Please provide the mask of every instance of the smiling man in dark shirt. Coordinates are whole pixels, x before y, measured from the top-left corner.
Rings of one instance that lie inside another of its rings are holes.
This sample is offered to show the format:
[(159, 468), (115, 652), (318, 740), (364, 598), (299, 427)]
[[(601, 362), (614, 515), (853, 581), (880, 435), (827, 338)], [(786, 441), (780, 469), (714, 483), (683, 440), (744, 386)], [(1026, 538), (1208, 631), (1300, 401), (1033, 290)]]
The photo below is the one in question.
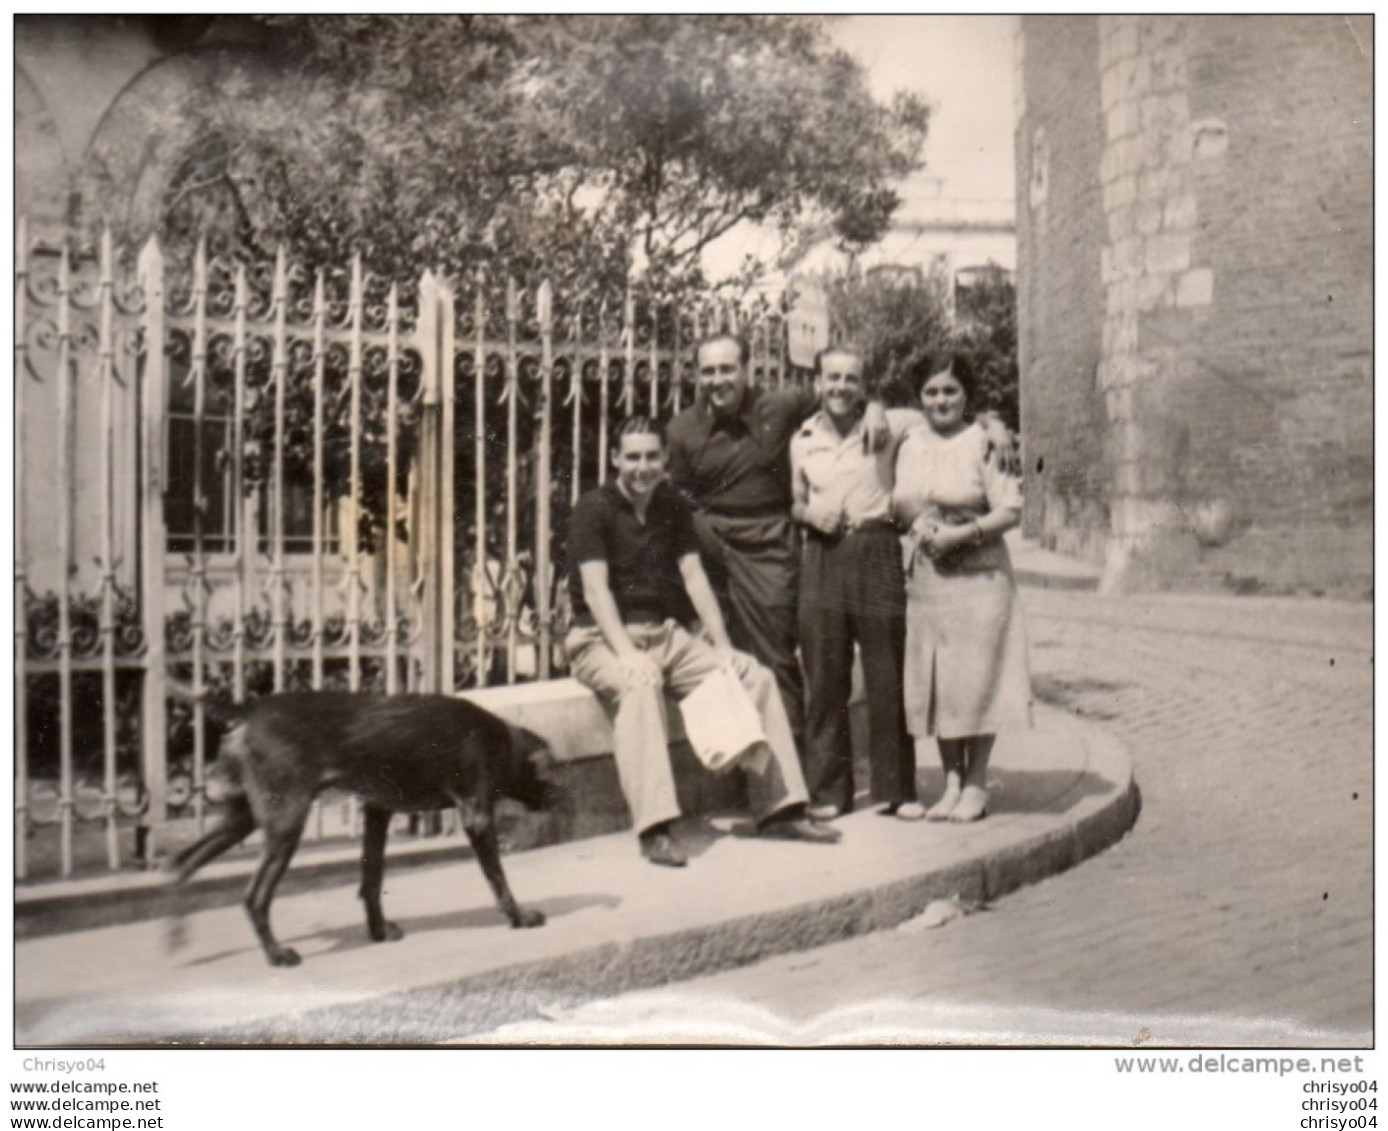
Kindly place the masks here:
[[(653, 421), (637, 417), (622, 423), (614, 438), (615, 480), (583, 495), (571, 515), (568, 540), (569, 583), (575, 618), (565, 644), (573, 677), (599, 694), (614, 723), (614, 757), (644, 855), (655, 864), (680, 867), (687, 859), (669, 829), (680, 813), (669, 756), (664, 697), (667, 690), (681, 700), (720, 668), (736, 674), (757, 708), (769, 755), (762, 768), (747, 771), (749, 797), (760, 835), (825, 843), (838, 840), (838, 834), (803, 815), (808, 796), (782, 700), (772, 675), (749, 655), (735, 650), (702, 564), (689, 503), (665, 481), (665, 443)], [(707, 641), (687, 630), (693, 615), (701, 621)]]

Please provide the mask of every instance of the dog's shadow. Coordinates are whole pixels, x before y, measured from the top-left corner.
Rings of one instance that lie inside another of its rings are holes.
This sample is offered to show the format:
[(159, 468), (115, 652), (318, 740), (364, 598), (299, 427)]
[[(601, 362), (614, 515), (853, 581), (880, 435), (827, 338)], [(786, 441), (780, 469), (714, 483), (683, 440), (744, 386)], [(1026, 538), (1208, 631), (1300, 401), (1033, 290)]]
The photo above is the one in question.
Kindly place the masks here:
[[(407, 940), (413, 935), (442, 930), (475, 930), (509, 926), (505, 915), (495, 906), (489, 905), (436, 914), (394, 918)], [(321, 949), (316, 946), (306, 961), (332, 954), (380, 945), (369, 938), (364, 921), (302, 934), (280, 940), (288, 945), (300, 946), (309, 941), (329, 941), (330, 945)], [(594, 907), (613, 908), (621, 903), (620, 897), (608, 894), (563, 896), (531, 902), (521, 901), (523, 907), (543, 912), (548, 922)], [(185, 965), (192, 967), (212, 964), (255, 949), (253, 945), (227, 949), (191, 959)]]
[[(438, 930), (475, 930), (509, 925), (505, 915), (492, 904), (450, 912), (393, 919), (406, 935)], [(520, 900), (522, 907), (542, 911), (548, 922), (594, 907), (611, 909), (621, 903), (620, 897), (609, 894), (561, 896), (537, 901)], [(337, 939), (348, 945), (362, 944), (369, 945), (363, 924), (360, 929), (345, 927), (317, 933), (314, 937)]]

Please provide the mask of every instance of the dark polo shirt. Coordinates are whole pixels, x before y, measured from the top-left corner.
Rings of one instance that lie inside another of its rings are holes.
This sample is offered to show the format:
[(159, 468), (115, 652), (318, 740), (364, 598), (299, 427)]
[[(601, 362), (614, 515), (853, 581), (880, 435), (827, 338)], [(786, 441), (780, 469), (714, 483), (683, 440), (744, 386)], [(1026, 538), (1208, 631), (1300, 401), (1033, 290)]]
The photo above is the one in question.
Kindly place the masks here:
[(690, 504), (668, 483), (660, 483), (651, 496), (644, 525), (613, 480), (582, 495), (570, 516), (568, 539), (568, 581), (576, 625), (594, 624), (584, 596), (579, 565), (591, 561), (604, 561), (608, 564), (609, 584), (624, 623), (673, 619), (688, 625), (695, 618), (677, 563), (686, 554), (699, 553)]
[(749, 386), (739, 413), (729, 420), (720, 420), (702, 400), (675, 416), (667, 430), (670, 480), (702, 509), (728, 516), (787, 515), (792, 501), (789, 450), (790, 439), (807, 416), (817, 408), (818, 398), (812, 390), (787, 389), (767, 390)]

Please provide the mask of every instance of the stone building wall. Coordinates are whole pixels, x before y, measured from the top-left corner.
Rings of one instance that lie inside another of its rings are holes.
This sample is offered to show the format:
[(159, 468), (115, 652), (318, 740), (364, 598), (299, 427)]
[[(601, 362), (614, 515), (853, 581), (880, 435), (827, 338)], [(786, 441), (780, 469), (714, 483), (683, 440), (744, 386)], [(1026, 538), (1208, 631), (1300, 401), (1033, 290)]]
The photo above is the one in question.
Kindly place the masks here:
[[(1102, 559), (1109, 522), (1109, 491), (1105, 471), (1103, 405), (1095, 390), (1103, 343), (1104, 300), (1100, 268), (1104, 237), (1102, 199), (1096, 171), (1103, 154), (1097, 22), (1087, 17), (1061, 17), (1027, 22), (1020, 44), (1024, 53), (1017, 85), (1021, 125), (1018, 131), (1018, 270), (1020, 400), (1025, 456), (1025, 532), (1068, 554)], [(1067, 76), (1067, 82), (1048, 81), (1053, 74)]]
[[(1111, 17), (1024, 20), (1022, 66), (1025, 96), (1017, 134), (1022, 184), (1050, 181), (1038, 205), (1033, 193), (1018, 202), (1030, 236), (1022, 241), (1023, 422), (1030, 482), (1028, 526), (1050, 543), (1103, 561), (1108, 588), (1192, 587), (1363, 594), (1372, 582), (1372, 79), (1370, 22), (1328, 17)], [(1078, 253), (1086, 278), (1064, 298), (1054, 294), (1054, 260)], [(1096, 311), (1100, 322), (1097, 364), (1084, 370)], [(1068, 174), (1086, 187), (1063, 195), (1058, 180)], [(1086, 238), (1098, 229), (1098, 269)]]

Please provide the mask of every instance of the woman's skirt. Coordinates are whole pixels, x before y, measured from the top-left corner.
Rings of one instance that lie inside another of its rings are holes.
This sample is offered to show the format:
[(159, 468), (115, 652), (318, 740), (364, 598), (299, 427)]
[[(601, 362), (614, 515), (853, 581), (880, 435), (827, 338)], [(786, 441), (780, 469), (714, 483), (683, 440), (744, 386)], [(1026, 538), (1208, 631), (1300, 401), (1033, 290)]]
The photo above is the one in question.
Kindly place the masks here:
[(1025, 630), (1017, 605), (1015, 580), (1005, 544), (999, 539), (962, 553), (960, 560), (936, 564), (920, 553), (909, 567), (907, 582), (907, 630), (904, 678), (908, 730), (916, 737), (931, 735), (946, 739), (997, 733), (1006, 725), (1030, 726), (1031, 692)]

